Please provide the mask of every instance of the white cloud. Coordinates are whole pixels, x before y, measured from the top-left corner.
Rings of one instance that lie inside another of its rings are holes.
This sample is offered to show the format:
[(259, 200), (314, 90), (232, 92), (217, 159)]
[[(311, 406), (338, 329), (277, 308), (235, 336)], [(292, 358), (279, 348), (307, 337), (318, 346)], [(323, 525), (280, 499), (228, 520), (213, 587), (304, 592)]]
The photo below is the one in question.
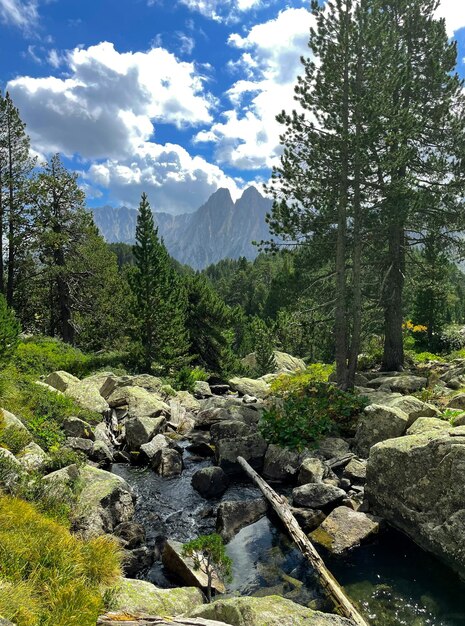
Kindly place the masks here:
[[(26, 123), (35, 149), (45, 153), (59, 151), (69, 155), (77, 153), (86, 158), (118, 158), (131, 154), (154, 133), (154, 122), (170, 123), (178, 127), (210, 122), (213, 99), (203, 88), (204, 80), (193, 63), (181, 62), (171, 53), (162, 48), (153, 48), (146, 52), (119, 53), (112, 43), (104, 42), (88, 48), (77, 48), (69, 53), (66, 62), (68, 67), (67, 78), (47, 77), (43, 78), (21, 77), (9, 82), (8, 88)], [(58, 61), (57, 57), (49, 56), (49, 62)]]
[(27, 31), (38, 21), (38, 4), (36, 0), (25, 1), (21, 0), (0, 0), (0, 18), (2, 22), (12, 25)]
[(210, 19), (221, 22), (228, 22), (236, 20), (239, 13), (263, 6), (263, 0), (180, 0), (180, 2), (192, 10), (200, 13)]
[(459, 30), (465, 26), (465, 3), (461, 0), (441, 0), (441, 1), (436, 14), (439, 17), (445, 18), (448, 35), (451, 37)]
[(275, 121), (275, 116), (283, 109), (290, 111), (297, 106), (294, 100), (294, 86), (301, 69), (300, 56), (309, 54), (308, 45), (309, 31), (314, 19), (310, 12), (303, 8), (290, 8), (280, 12), (277, 17), (264, 23), (253, 26), (245, 37), (234, 33), (229, 39), (230, 44), (243, 52), (240, 60), (232, 64), (234, 69), (238, 69), (248, 78), (239, 80), (227, 91), (233, 107), (224, 113), (224, 121), (213, 124), (209, 130), (199, 132), (196, 137), (197, 142), (216, 142), (216, 153), (219, 160), (243, 169), (271, 167), (276, 161), (280, 151), (279, 135), (283, 128)]
[(140, 195), (144, 190), (149, 196), (154, 210), (180, 214), (193, 211), (203, 204), (211, 194), (221, 187), (225, 187), (229, 189), (233, 198), (238, 198), (241, 192), (241, 181), (236, 181), (229, 177), (217, 166), (209, 163), (199, 156), (192, 156), (181, 146), (174, 144), (159, 145), (152, 142), (147, 142), (139, 147), (133, 157), (122, 161), (110, 160), (92, 165), (85, 177), (90, 184), (107, 188), (114, 202), (135, 207), (139, 203)]

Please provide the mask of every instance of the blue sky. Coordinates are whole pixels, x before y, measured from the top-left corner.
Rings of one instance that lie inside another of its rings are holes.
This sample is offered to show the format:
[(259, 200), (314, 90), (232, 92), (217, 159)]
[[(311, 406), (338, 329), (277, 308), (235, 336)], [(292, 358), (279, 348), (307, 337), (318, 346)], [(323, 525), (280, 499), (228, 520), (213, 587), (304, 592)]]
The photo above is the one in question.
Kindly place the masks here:
[[(33, 0), (0, 0), (0, 87), (8, 88), (27, 125), (34, 151), (42, 161), (53, 152), (63, 153), (67, 165), (78, 172), (90, 206), (105, 204), (137, 206), (141, 191), (147, 191), (154, 209), (177, 213), (195, 210), (219, 187), (229, 187), (234, 198), (250, 183), (259, 185), (268, 179), (272, 165), (279, 157), (279, 128), (274, 116), (283, 108), (290, 110), (293, 105), (293, 87), (300, 69), (299, 57), (307, 52), (308, 32), (312, 22), (308, 0)], [(465, 0), (440, 0), (439, 15), (445, 18), (449, 34), (459, 41), (459, 71), (465, 76)]]

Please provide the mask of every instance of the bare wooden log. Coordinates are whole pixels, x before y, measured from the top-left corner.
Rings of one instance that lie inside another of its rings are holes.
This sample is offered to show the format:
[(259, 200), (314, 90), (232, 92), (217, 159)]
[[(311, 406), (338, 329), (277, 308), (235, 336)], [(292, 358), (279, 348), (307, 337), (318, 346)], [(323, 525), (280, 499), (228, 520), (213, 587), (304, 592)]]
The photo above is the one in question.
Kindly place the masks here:
[(97, 622), (97, 626), (177, 626), (229, 626), (223, 622), (207, 620), (200, 618), (166, 618), (144, 615), (138, 617), (119, 613), (110, 613), (100, 617)]
[(351, 620), (358, 626), (369, 626), (368, 622), (361, 615), (327, 567), (315, 548), (303, 531), (294, 517), (286, 500), (275, 492), (253, 469), (244, 458), (238, 456), (237, 461), (248, 475), (259, 488), (262, 493), (272, 506), (279, 517), (286, 527), (291, 537), (299, 549), (315, 570), (324, 592), (333, 605), (335, 610), (338, 614)]

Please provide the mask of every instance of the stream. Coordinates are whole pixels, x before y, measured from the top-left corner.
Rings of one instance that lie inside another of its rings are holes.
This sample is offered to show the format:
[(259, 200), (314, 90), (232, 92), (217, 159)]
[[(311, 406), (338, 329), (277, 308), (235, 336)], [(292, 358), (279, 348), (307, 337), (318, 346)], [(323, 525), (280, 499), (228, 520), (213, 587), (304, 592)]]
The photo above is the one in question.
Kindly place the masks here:
[[(372, 626), (465, 626), (465, 585), (456, 574), (435, 558), (419, 548), (403, 534), (392, 529), (381, 533), (376, 541), (355, 550), (347, 558), (337, 558), (327, 554), (322, 555), (331, 571), (345, 588), (349, 596), (357, 602)], [(227, 551), (233, 562), (233, 580), (228, 586), (228, 594), (262, 596), (276, 594), (313, 608), (326, 609), (312, 570), (292, 543), (279, 527), (266, 517), (240, 531), (228, 544)], [(113, 465), (113, 472), (126, 480), (138, 496), (135, 519), (145, 527), (149, 545), (155, 545), (160, 537), (165, 537), (185, 542), (201, 534), (215, 532), (215, 507), (219, 501), (203, 499), (191, 486), (192, 475), (200, 468), (211, 465), (211, 461), (198, 458), (184, 449), (184, 469), (181, 476), (173, 478), (160, 477), (150, 469), (124, 465)], [(262, 495), (249, 483), (236, 482), (225, 493), (221, 500), (248, 500)], [(144, 578), (160, 587), (175, 586), (165, 575), (161, 563), (157, 561)]]

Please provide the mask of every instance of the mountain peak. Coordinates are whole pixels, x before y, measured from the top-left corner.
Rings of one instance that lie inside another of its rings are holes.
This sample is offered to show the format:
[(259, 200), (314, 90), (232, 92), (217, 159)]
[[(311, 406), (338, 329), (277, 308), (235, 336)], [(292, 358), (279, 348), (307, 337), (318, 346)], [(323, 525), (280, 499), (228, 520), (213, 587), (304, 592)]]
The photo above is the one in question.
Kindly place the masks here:
[(244, 190), (240, 199), (243, 200), (250, 200), (250, 198), (256, 197), (258, 196), (262, 198), (264, 197), (260, 192), (255, 186), (249, 186)]

